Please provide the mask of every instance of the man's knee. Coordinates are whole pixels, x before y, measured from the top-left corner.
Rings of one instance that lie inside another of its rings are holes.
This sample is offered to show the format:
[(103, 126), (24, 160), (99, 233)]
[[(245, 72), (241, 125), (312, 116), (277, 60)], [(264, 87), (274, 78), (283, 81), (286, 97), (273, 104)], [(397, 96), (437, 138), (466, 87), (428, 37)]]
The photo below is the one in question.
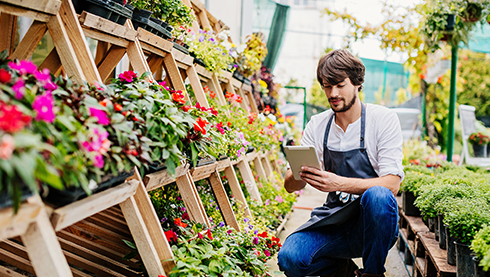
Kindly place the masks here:
[(396, 213), (397, 209), (397, 205), (396, 200), (392, 192), (388, 188), (381, 186), (374, 186), (365, 191), (363, 195), (362, 194), (361, 204), (365, 212), (368, 212), (378, 214)]
[(310, 262), (308, 259), (307, 255), (300, 255), (298, 249), (295, 247), (288, 247), (286, 243), (281, 249), (278, 254), (278, 265), (280, 270), (285, 272), (286, 276), (303, 276), (305, 271), (309, 266)]

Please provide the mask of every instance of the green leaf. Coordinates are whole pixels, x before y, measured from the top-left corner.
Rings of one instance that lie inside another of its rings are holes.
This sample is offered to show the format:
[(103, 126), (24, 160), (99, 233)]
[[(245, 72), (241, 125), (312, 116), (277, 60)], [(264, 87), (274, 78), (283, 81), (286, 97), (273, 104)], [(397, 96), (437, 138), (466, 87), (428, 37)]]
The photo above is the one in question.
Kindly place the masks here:
[(58, 116), (56, 118), (57, 122), (58, 121), (70, 131), (72, 132), (76, 132), (77, 131), (75, 127), (72, 123), (70, 119), (66, 116), (62, 115)]
[(32, 191), (37, 191), (34, 175), (35, 170), (36, 166), (36, 159), (33, 159), (32, 154), (28, 152), (24, 152), (17, 156), (12, 156), (11, 162), (17, 173), (26, 184)]
[(58, 174), (56, 170), (51, 166), (47, 167), (46, 163), (41, 159), (38, 158), (35, 173), (36, 178), (43, 182), (48, 184), (57, 189), (61, 190), (65, 189)]
[(123, 242), (128, 246), (133, 249), (137, 249), (135, 243), (131, 242), (132, 241), (124, 240), (123, 238)]

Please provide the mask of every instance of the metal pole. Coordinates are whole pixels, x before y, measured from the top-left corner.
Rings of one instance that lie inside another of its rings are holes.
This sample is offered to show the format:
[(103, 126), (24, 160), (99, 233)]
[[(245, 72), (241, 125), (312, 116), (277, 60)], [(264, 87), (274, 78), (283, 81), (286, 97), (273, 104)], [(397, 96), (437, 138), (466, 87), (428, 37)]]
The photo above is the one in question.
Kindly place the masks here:
[(427, 88), (421, 93), (422, 109), (422, 129), (421, 140), (424, 140), (424, 137), (427, 136), (427, 129), (426, 110), (426, 92)]
[(302, 88), (304, 92), (304, 96), (303, 103), (304, 108), (303, 125), (303, 130), (305, 129), (307, 121), (307, 104), (306, 99), (307, 95), (306, 93), (306, 89), (307, 88), (303, 87)]
[(448, 129), (447, 142), (447, 161), (452, 163), (453, 147), (454, 139), (455, 135), (454, 130), (455, 108), (456, 104), (456, 79), (457, 63), (457, 59), (458, 45), (454, 45), (456, 46), (452, 46), (451, 53), (451, 77), (450, 84), (449, 107)]

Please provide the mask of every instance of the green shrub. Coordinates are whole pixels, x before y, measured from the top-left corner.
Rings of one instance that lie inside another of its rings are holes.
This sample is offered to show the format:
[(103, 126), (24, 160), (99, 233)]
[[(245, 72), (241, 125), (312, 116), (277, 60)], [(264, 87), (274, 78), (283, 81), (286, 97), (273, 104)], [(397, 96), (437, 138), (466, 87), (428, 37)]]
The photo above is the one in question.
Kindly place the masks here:
[(490, 206), (486, 200), (486, 199), (479, 197), (473, 198), (465, 198), (455, 199), (447, 206), (447, 210), (444, 214), (444, 223), (448, 225), (450, 234), (456, 238), (460, 242), (466, 244), (470, 244), (477, 232), (481, 229), (483, 225), (490, 223)]
[(471, 244), (471, 249), (475, 252), (480, 261), (479, 265), (483, 267), (486, 272), (490, 267), (490, 225), (483, 225), (483, 228), (478, 231), (475, 236)]

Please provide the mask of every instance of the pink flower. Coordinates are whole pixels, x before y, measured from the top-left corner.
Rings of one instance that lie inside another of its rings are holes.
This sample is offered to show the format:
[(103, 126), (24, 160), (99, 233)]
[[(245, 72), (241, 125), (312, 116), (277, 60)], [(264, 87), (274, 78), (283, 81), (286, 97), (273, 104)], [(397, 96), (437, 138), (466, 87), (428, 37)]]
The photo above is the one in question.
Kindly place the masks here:
[(36, 96), (32, 105), (33, 109), (37, 112), (36, 120), (40, 121), (41, 120), (42, 120), (49, 123), (53, 123), (55, 119), (55, 115), (53, 111), (54, 104), (54, 100), (51, 94), (51, 92), (46, 92), (45, 94)]
[(18, 71), (20, 75), (29, 74), (34, 74), (37, 70), (37, 66), (31, 61), (23, 60), (18, 63), (10, 62), (9, 61), (8, 66), (11, 68)]
[(1, 139), (0, 144), (0, 159), (7, 160), (9, 160), (11, 157), (15, 148), (15, 142), (13, 138), (10, 134), (4, 134)]
[(12, 89), (15, 93), (15, 97), (16, 99), (20, 99), (24, 96), (26, 91), (25, 84), (25, 83), (23, 79), (18, 79), (18, 80), (12, 87)]
[(252, 242), (255, 246), (256, 245), (259, 243), (259, 238), (258, 237), (254, 237)]
[(132, 71), (126, 71), (118, 75), (121, 80), (128, 82), (126, 83), (130, 83), (134, 80), (132, 79), (136, 79), (137, 77), (136, 73), (135, 73)]
[(282, 203), (284, 200), (281, 195), (277, 195), (275, 199), (275, 201), (279, 202), (277, 203)]
[(108, 149), (110, 148), (111, 142), (108, 138), (108, 132), (104, 130), (101, 131), (97, 128), (95, 128), (90, 136), (88, 141), (83, 142), (82, 145), (86, 150), (90, 152), (94, 151), (100, 153), (98, 154), (103, 154), (107, 153)]
[(266, 249), (263, 251), (265, 255), (266, 256), (268, 257), (271, 256), (270, 252)]
[(267, 199), (265, 202), (265, 204), (266, 206), (270, 204), (270, 199)]
[(94, 84), (94, 86), (95, 86), (97, 90), (104, 91), (104, 88), (100, 86), (96, 81)]
[(109, 118), (108, 118), (106, 113), (102, 110), (90, 107), (90, 115), (96, 117), (97, 117), (98, 121), (99, 124), (104, 125), (108, 125), (110, 122)]
[(96, 154), (93, 161), (94, 162), (94, 166), (98, 167), (99, 168), (103, 168), (104, 164), (103, 156), (100, 154)]
[(35, 71), (34, 74), (37, 80), (43, 84), (44, 89), (51, 91), (57, 89), (58, 86), (53, 82), (50, 74), (49, 69), (46, 68), (41, 71)]

